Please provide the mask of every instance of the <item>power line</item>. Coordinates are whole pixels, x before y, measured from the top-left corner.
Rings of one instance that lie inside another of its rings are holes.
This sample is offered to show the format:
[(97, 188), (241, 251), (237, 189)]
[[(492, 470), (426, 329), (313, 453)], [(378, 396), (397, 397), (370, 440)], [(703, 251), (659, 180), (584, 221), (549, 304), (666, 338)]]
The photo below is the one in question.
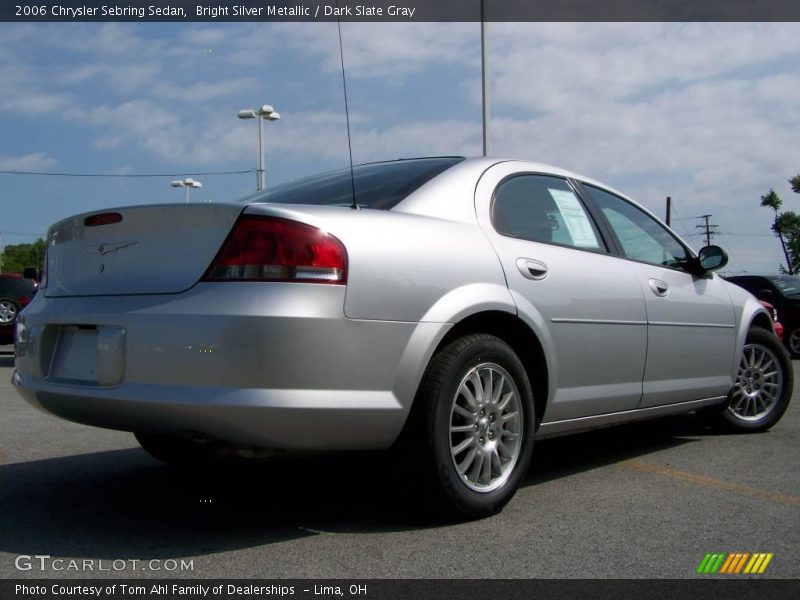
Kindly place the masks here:
[(717, 232), (726, 235), (734, 236), (751, 237), (766, 237), (773, 238), (778, 237), (774, 234), (768, 234), (737, 232)]
[(42, 176), (79, 177), (114, 178), (144, 178), (167, 177), (200, 176), (230, 175), (254, 173), (256, 169), (247, 169), (249, 170), (228, 171), (180, 173), (151, 173), (129, 174), (89, 173), (44, 172), (40, 171), (28, 171), (0, 170), (0, 174), (11, 175)]

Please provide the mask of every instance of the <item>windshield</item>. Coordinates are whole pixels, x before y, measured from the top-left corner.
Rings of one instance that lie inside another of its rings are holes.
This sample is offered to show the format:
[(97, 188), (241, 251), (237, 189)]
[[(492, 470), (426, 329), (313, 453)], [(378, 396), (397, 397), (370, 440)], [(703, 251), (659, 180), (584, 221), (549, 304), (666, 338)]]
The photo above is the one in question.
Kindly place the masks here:
[(800, 296), (800, 277), (792, 276), (774, 276), (769, 278), (773, 284), (785, 296)]
[(348, 206), (353, 205), (353, 186), (359, 207), (385, 210), (389, 210), (428, 181), (464, 159), (463, 157), (440, 157), (438, 158), (406, 159), (387, 162), (358, 165), (353, 168), (353, 180), (349, 168), (308, 177), (286, 183), (266, 191), (261, 191), (241, 199), (243, 203), (267, 203)]

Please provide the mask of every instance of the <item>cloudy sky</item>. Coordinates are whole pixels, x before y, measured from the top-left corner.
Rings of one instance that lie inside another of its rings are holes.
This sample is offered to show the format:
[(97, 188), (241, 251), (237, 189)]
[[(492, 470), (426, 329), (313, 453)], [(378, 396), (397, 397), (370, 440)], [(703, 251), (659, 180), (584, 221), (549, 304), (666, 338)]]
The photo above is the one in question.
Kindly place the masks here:
[[(771, 212), (759, 206), (759, 197), (773, 187), (783, 198), (785, 208), (800, 212), (800, 195), (792, 193), (787, 180), (800, 171), (800, 24), (678, 24), (495, 23), (489, 26), (493, 155), (535, 159), (583, 173), (622, 190), (661, 216), (666, 195), (674, 199), (673, 227), (697, 249), (697, 215), (711, 213), (720, 233), (716, 240), (732, 252), (730, 271), (775, 271), (781, 258), (779, 245), (770, 232)], [(236, 111), (270, 102), (283, 118), (265, 125), (268, 185), (348, 164), (336, 23), (129, 23), (0, 24), (0, 171), (132, 174), (246, 170), (257, 167), (256, 123), (236, 119)], [(439, 154), (478, 155), (481, 147), (480, 25), (476, 23), (346, 23), (342, 24), (355, 162)], [(54, 221), (74, 213), (119, 205), (183, 200), (181, 191), (169, 187), (170, 178), (73, 178), (0, 174), (0, 230), (3, 244), (34, 240)], [(229, 201), (255, 189), (255, 173), (198, 177), (205, 186), (192, 194), (195, 200)]]

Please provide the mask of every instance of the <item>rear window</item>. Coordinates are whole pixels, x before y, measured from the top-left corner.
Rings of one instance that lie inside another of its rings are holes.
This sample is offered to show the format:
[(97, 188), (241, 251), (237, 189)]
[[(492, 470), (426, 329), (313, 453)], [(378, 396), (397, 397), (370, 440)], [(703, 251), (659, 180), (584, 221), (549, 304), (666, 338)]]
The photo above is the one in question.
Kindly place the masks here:
[(28, 297), (32, 296), (35, 290), (35, 286), (32, 280), (14, 277), (0, 277), (0, 296), (8, 296), (16, 298), (23, 297)]
[(266, 203), (347, 206), (353, 205), (353, 186), (358, 204), (362, 208), (389, 210), (424, 184), (454, 165), (464, 160), (464, 157), (441, 157), (437, 158), (409, 159), (354, 166), (352, 182), (349, 168), (300, 179), (245, 197), (241, 201), (245, 203), (262, 202)]
[(769, 278), (772, 282), (780, 291), (784, 296), (800, 296), (800, 278), (793, 276), (776, 276)]

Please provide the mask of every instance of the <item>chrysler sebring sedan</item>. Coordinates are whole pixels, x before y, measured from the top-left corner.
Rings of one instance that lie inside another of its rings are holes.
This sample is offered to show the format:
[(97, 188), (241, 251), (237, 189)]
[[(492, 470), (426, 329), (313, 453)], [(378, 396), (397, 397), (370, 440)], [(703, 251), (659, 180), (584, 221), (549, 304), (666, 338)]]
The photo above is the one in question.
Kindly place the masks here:
[(621, 193), (581, 175), (529, 161), (441, 157), (373, 163), (299, 180), (230, 204), (170, 204), (127, 207), (76, 215), (49, 228), (46, 281), (18, 321), (14, 386), (28, 402), (48, 412), (79, 423), (134, 432), (144, 449), (165, 462), (193, 465), (225, 456), (262, 457), (278, 452), (392, 448), (398, 463), (416, 476), (427, 499), (462, 517), (494, 514), (511, 498), (529, 467), (534, 439), (679, 412), (702, 411), (721, 427), (734, 431), (762, 431), (774, 425), (786, 410), (794, 380), (787, 353), (774, 335), (770, 316), (752, 295), (714, 274), (728, 259), (721, 249), (711, 245), (695, 253), (654, 216)]

